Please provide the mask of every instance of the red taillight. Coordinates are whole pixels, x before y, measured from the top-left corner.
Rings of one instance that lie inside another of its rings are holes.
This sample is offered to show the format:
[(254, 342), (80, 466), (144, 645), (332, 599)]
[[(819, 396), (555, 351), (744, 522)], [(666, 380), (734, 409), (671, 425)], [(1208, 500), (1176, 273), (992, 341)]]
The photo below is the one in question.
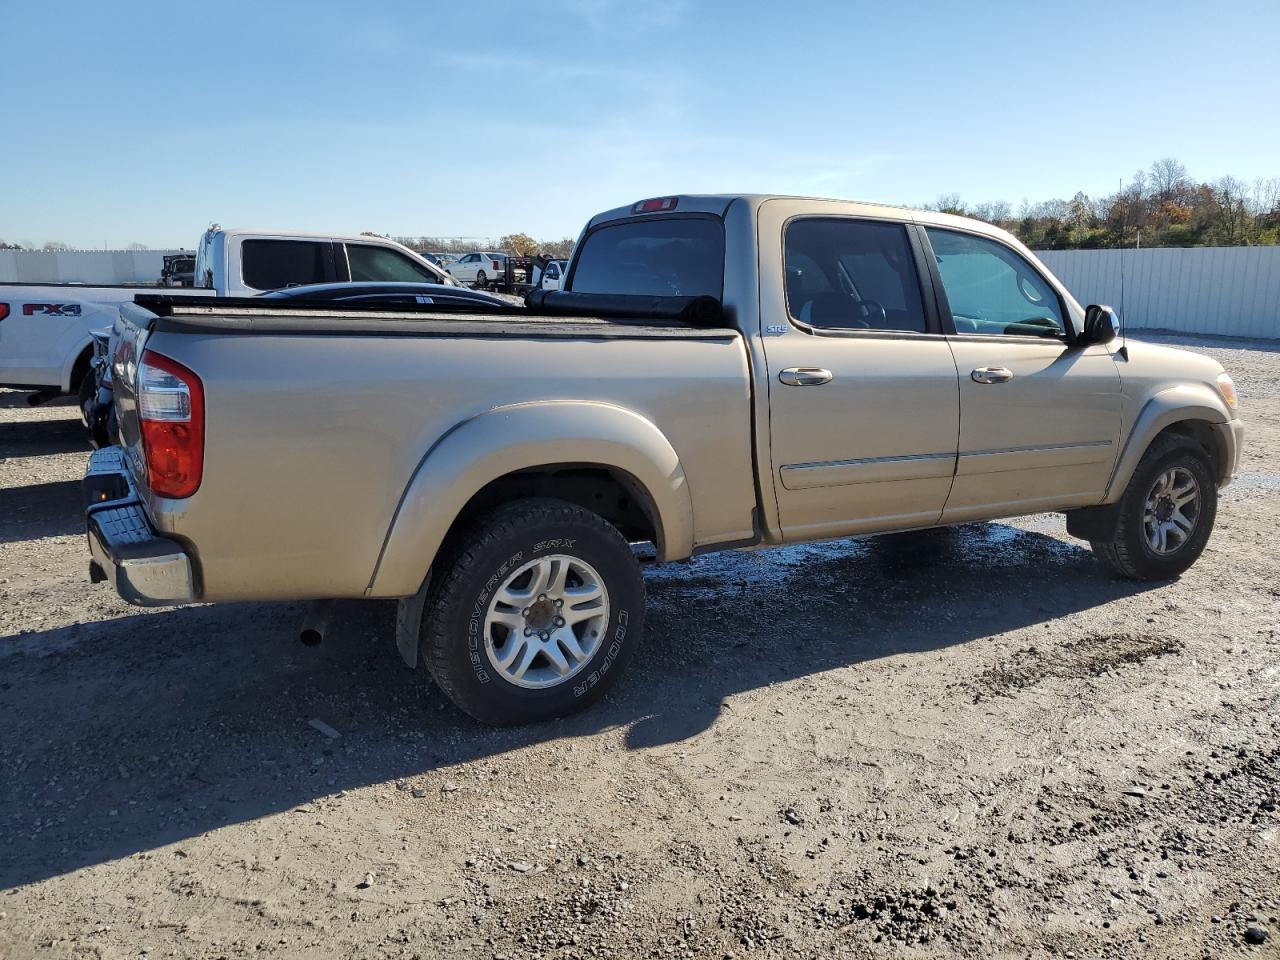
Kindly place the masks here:
[(157, 495), (172, 498), (185, 498), (195, 493), (201, 482), (203, 462), (204, 404), (202, 382), (192, 371), (176, 361), (150, 350), (145, 350), (138, 370), (136, 396), (150, 489)]
[(491, 261), (492, 265), (492, 269), (496, 272), (500, 271), (500, 262), (496, 260)]
[(664, 198), (656, 198), (641, 201), (634, 205), (633, 210), (633, 214), (637, 214), (659, 212), (667, 212), (675, 209), (678, 202), (678, 197), (666, 197)]
[(10, 310), (9, 304), (7, 303), (0, 302), (0, 321), (2, 321), (8, 317)]

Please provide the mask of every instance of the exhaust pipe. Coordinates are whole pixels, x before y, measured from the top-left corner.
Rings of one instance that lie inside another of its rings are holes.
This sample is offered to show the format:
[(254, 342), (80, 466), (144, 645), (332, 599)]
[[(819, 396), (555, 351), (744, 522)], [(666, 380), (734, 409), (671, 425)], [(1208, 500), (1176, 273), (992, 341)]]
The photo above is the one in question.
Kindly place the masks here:
[(334, 600), (314, 600), (309, 603), (300, 628), (299, 638), (305, 646), (317, 646), (323, 641), (332, 613), (334, 604)]
[(56, 391), (39, 391), (27, 395), (27, 402), (31, 407), (39, 406), (57, 398), (60, 394)]

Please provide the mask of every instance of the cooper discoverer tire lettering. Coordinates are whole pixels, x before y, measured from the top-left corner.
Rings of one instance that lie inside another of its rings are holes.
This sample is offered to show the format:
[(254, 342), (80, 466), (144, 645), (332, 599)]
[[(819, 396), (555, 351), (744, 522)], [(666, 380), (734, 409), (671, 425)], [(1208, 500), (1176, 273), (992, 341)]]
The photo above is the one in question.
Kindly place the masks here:
[(639, 566), (626, 539), (601, 517), (572, 503), (539, 497), (507, 504), (480, 518), (458, 538), (455, 549), (439, 563), (441, 574), (428, 594), (421, 635), (422, 655), (435, 681), (456, 705), (478, 720), (497, 725), (515, 724), (570, 714), (598, 700), (616, 680), (633, 653), (643, 630), (644, 588)]

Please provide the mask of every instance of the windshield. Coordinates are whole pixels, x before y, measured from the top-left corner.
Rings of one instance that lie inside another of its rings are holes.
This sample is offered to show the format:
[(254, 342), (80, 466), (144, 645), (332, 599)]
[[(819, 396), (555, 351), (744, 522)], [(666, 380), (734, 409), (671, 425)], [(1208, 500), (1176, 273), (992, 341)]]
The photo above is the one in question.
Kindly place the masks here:
[(619, 223), (595, 229), (585, 237), (568, 289), (581, 293), (626, 294), (661, 296), (710, 296), (719, 299), (722, 295), (724, 260), (724, 235), (722, 223), (718, 219), (662, 217), (654, 219)]

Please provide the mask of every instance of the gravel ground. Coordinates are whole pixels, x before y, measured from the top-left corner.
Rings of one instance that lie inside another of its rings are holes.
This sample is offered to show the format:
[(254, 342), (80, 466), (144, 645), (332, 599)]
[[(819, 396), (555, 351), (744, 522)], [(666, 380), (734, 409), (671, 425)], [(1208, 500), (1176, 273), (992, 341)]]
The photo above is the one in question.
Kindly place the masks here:
[(1280, 957), (1280, 539), (1280, 353), (1275, 343), (1177, 340), (1218, 357), (1237, 378), (1250, 431), (1241, 479), (1225, 491), (1217, 530), (1201, 562), (1178, 582), (1155, 586), (1110, 580), (1054, 515), (968, 528), (931, 564), (894, 564), (863, 541), (718, 555), (649, 571), (650, 627), (646, 645), (612, 696), (584, 716), (516, 730), (486, 730), (467, 720), (395, 656), (392, 603), (342, 604), (324, 646), (304, 649), (295, 637), (302, 606), (254, 604), (139, 611), (87, 581), (78, 488), (86, 451), (73, 406), (28, 409), (19, 393), (0, 393), (0, 957), (155, 957), (1124, 957)]

